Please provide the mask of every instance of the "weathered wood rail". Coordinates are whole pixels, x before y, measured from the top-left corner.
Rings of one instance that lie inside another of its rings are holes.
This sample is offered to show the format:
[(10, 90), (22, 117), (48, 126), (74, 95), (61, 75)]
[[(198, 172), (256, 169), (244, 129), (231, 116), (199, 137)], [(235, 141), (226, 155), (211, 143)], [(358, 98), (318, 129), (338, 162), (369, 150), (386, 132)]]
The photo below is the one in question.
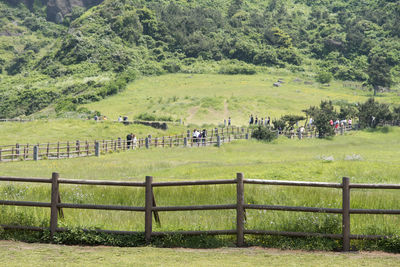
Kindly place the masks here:
[[(32, 183), (44, 183), (51, 184), (51, 202), (42, 202), (7, 200), (0, 200), (0, 205), (51, 208), (49, 227), (44, 227), (17, 225), (0, 225), (4, 229), (15, 229), (41, 231), (49, 229), (52, 238), (56, 232), (68, 231), (67, 229), (58, 227), (59, 216), (63, 216), (62, 209), (86, 209), (109, 210), (145, 212), (144, 231), (89, 230), (99, 232), (117, 234), (144, 234), (146, 241), (150, 242), (152, 237), (178, 234), (185, 235), (237, 235), (237, 246), (245, 246), (245, 235), (274, 235), (296, 237), (322, 237), (343, 240), (343, 251), (350, 251), (350, 239), (376, 239), (389, 238), (384, 235), (353, 235), (350, 231), (350, 214), (400, 214), (400, 210), (394, 209), (351, 209), (350, 196), (351, 189), (400, 189), (400, 184), (350, 184), (350, 178), (343, 177), (342, 183), (310, 182), (294, 181), (268, 180), (245, 179), (243, 173), (237, 173), (236, 179), (166, 182), (153, 182), (153, 176), (146, 176), (145, 182), (110, 181), (98, 180), (82, 180), (60, 179), (58, 173), (53, 173), (51, 179), (37, 178), (0, 177), (0, 181)], [(342, 233), (320, 233), (277, 231), (250, 229), (245, 229), (245, 209), (321, 213), (342, 214)], [(246, 204), (245, 199), (245, 184), (250, 184), (264, 186), (292, 186), (326, 188), (340, 189), (342, 193), (342, 208), (307, 207), (293, 206)], [(161, 222), (158, 212), (191, 211), (195, 210), (236, 210), (236, 229), (197, 231), (180, 231), (154, 232), (152, 226), (152, 214), (156, 222)], [(115, 186), (140, 187), (145, 189), (145, 206), (135, 206), (101, 205), (91, 204), (61, 203), (59, 186), (63, 184), (102, 186)], [(229, 185), (236, 184), (236, 203), (230, 204), (184, 206), (156, 206), (153, 187), (195, 186), (204, 185)]]

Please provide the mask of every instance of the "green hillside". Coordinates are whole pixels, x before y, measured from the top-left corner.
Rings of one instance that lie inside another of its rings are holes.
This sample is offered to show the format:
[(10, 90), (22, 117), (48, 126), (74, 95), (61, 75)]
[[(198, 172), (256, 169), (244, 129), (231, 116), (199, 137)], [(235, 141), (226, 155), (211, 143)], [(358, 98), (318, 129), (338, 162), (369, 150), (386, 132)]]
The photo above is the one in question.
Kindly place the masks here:
[[(250, 75), (190, 74), (171, 74), (140, 79), (128, 85), (126, 90), (119, 94), (100, 101), (85, 105), (89, 110), (97, 110), (113, 119), (117, 119), (120, 115), (134, 118), (144, 113), (157, 117), (168, 116), (176, 120), (182, 119), (185, 123), (203, 124), (212, 123), (217, 125), (222, 123), (231, 116), (233, 125), (247, 125), (250, 114), (264, 119), (267, 115), (273, 119), (289, 114), (305, 115), (302, 111), (311, 105), (316, 106), (323, 100), (330, 100), (338, 107), (344, 104), (349, 104), (366, 101), (371, 95), (371, 91), (358, 90), (353, 87), (344, 87), (345, 83), (337, 81), (328, 86), (323, 86), (313, 81), (313, 79), (304, 75), (281, 71)], [(395, 93), (379, 94), (378, 101), (396, 105), (400, 104), (400, 97)], [(272, 85), (281, 78), (284, 82), (279, 88)]]
[(396, 89), (400, 80), (400, 3), (396, 1), (373, 0), (365, 1), (322, 0), (318, 1), (300, 0), (271, 1), (181, 0), (172, 1), (156, 0), (108, 0), (88, 10), (76, 9), (60, 24), (46, 21), (43, 8), (39, 6), (30, 10), (22, 5), (12, 6), (5, 0), (0, 2), (0, 73), (0, 118), (9, 118), (24, 115), (30, 115), (50, 105), (58, 117), (71, 110), (76, 116), (92, 114), (87, 109), (78, 109), (78, 105), (97, 101), (124, 90), (127, 83), (141, 76), (180, 72), (191, 73), (251, 74), (265, 72), (265, 68), (284, 68), (292, 73), (308, 74), (324, 82), (331, 78), (357, 81), (380, 91), (382, 87)]

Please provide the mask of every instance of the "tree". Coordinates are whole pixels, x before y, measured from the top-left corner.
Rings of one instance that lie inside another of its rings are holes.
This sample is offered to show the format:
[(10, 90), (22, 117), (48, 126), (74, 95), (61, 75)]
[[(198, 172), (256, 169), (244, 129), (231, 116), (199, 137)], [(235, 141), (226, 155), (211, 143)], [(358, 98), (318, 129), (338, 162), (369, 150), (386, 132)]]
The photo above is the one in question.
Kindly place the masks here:
[(325, 137), (334, 135), (334, 131), (333, 127), (329, 124), (329, 121), (334, 119), (338, 116), (333, 106), (331, 101), (321, 101), (320, 106), (318, 107), (312, 106), (308, 109), (303, 111), (307, 114), (307, 116), (313, 117), (313, 121), (318, 133), (319, 138), (323, 138)]
[(391, 74), (390, 72), (391, 68), (387, 62), (385, 57), (381, 55), (374, 55), (370, 58), (370, 62), (367, 73), (368, 73), (369, 77), (368, 83), (372, 86), (373, 86), (374, 92), (374, 96), (375, 96), (379, 86), (386, 87), (390, 87), (392, 83)]
[(378, 124), (380, 122), (390, 121), (392, 118), (392, 114), (389, 108), (389, 106), (390, 105), (377, 103), (374, 98), (369, 98), (365, 103), (359, 104), (358, 103), (359, 117), (359, 122), (362, 128), (363, 127), (368, 127), (375, 128)]
[(320, 71), (317, 75), (316, 79), (318, 83), (324, 84), (328, 83), (332, 80), (333, 76), (332, 73), (331, 73), (327, 71)]

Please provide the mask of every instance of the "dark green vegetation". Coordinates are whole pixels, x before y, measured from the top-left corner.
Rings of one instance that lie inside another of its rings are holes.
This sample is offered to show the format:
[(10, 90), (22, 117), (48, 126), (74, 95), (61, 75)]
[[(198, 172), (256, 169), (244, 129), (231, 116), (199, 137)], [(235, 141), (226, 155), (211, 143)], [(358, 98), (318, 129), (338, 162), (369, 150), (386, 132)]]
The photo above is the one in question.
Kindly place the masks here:
[(79, 114), (92, 115), (87, 109), (78, 109), (79, 104), (96, 101), (124, 90), (126, 84), (141, 75), (154, 75), (177, 72), (196, 73), (253, 74), (265, 67), (287, 68), (292, 71), (318, 73), (319, 82), (328, 82), (332, 78), (365, 82), (378, 91), (382, 87), (389, 87), (399, 82), (400, 62), (400, 3), (396, 1), (373, 0), (365, 1), (350, 0), (320, 1), (301, 0), (271, 1), (215, 0), (177, 1), (151, 0), (108, 0), (88, 10), (76, 9), (60, 24), (45, 21), (46, 13), (38, 0), (31, 11), (23, 5), (15, 7), (5, 4), (10, 1), (1, 0), (0, 5), (0, 98), (0, 118), (8, 118), (23, 115), (29, 115), (50, 105), (57, 115), (75, 116)]

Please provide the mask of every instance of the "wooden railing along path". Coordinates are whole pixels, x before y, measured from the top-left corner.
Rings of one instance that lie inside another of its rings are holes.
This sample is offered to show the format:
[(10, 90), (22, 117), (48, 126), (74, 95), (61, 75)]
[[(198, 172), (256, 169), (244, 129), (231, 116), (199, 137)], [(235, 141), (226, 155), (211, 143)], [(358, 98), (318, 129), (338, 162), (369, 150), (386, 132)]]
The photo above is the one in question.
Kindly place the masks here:
[(156, 147), (186, 147), (220, 145), (236, 139), (241, 139), (250, 138), (252, 130), (248, 128), (241, 128), (232, 126), (225, 128), (216, 128), (206, 132), (209, 134), (206, 138), (194, 139), (190, 131), (184, 134), (171, 136), (153, 137), (149, 136), (145, 138), (138, 138), (135, 144), (129, 144), (127, 140), (120, 138), (109, 140), (104, 140), (82, 141), (78, 140), (74, 141), (30, 144), (0, 145), (0, 162), (8, 161), (29, 160), (54, 159), (93, 156), (98, 156), (103, 153), (128, 150), (133, 148), (138, 149)]
[[(192, 133), (188, 130), (185, 134), (152, 138), (150, 134), (147, 138), (138, 138), (135, 144), (129, 144), (126, 139), (118, 138), (119, 139), (104, 140), (82, 141), (78, 140), (74, 141), (30, 144), (0, 145), (0, 162), (4, 162), (24, 160), (58, 159), (79, 157), (98, 156), (102, 153), (121, 151), (132, 149), (167, 147), (197, 147), (214, 145), (219, 146), (237, 139), (250, 139), (252, 134), (252, 128), (247, 128), (231, 126), (224, 128), (217, 128), (207, 131), (208, 135), (206, 138), (193, 138)], [(308, 138), (316, 138), (318, 135), (314, 128), (307, 129), (303, 132), (295, 131), (275, 131), (278, 136), (285, 136), (292, 139), (297, 138), (301, 139)], [(355, 129), (346, 125), (345, 127), (340, 127), (334, 132), (338, 135)]]
[[(42, 202), (7, 200), (0, 200), (0, 205), (51, 208), (49, 227), (43, 227), (20, 225), (0, 225), (4, 229), (17, 229), (39, 231), (49, 230), (52, 238), (56, 232), (68, 231), (67, 229), (58, 227), (59, 216), (64, 216), (61, 209), (88, 209), (145, 212), (144, 231), (135, 232), (131, 231), (99, 230), (89, 230), (99, 232), (115, 234), (143, 234), (147, 242), (150, 242), (152, 237), (178, 234), (183, 235), (237, 235), (237, 246), (243, 246), (245, 242), (245, 235), (273, 235), (297, 237), (322, 237), (343, 240), (343, 251), (350, 251), (350, 239), (377, 239), (388, 238), (383, 235), (352, 235), (350, 231), (350, 214), (400, 214), (400, 210), (374, 209), (351, 209), (350, 192), (354, 189), (400, 189), (400, 184), (350, 184), (350, 178), (343, 177), (342, 183), (267, 180), (245, 179), (243, 173), (237, 173), (236, 179), (168, 182), (153, 182), (153, 177), (146, 176), (145, 182), (111, 181), (97, 180), (82, 180), (60, 179), (58, 173), (53, 173), (51, 179), (37, 178), (0, 177), (0, 181), (32, 183), (44, 183), (51, 184), (51, 202)], [(270, 210), (296, 212), (329, 213), (342, 215), (342, 233), (316, 233), (258, 230), (245, 228), (245, 209)], [(342, 208), (310, 207), (269, 205), (266, 203), (262, 205), (246, 204), (244, 188), (246, 184), (253, 184), (263, 186), (294, 186), (307, 187), (330, 188), (341, 190), (342, 194)], [(153, 232), (152, 227), (152, 216), (154, 213), (155, 221), (160, 222), (159, 212), (187, 211), (194, 210), (236, 210), (236, 229), (221, 230)], [(140, 207), (134, 206), (103, 205), (91, 204), (61, 203), (59, 186), (64, 184), (72, 184), (76, 185), (141, 187), (145, 189), (145, 205)], [(226, 185), (228, 184), (236, 184), (236, 203), (211, 205), (179, 206), (156, 206), (153, 187), (165, 187), (211, 185)]]

